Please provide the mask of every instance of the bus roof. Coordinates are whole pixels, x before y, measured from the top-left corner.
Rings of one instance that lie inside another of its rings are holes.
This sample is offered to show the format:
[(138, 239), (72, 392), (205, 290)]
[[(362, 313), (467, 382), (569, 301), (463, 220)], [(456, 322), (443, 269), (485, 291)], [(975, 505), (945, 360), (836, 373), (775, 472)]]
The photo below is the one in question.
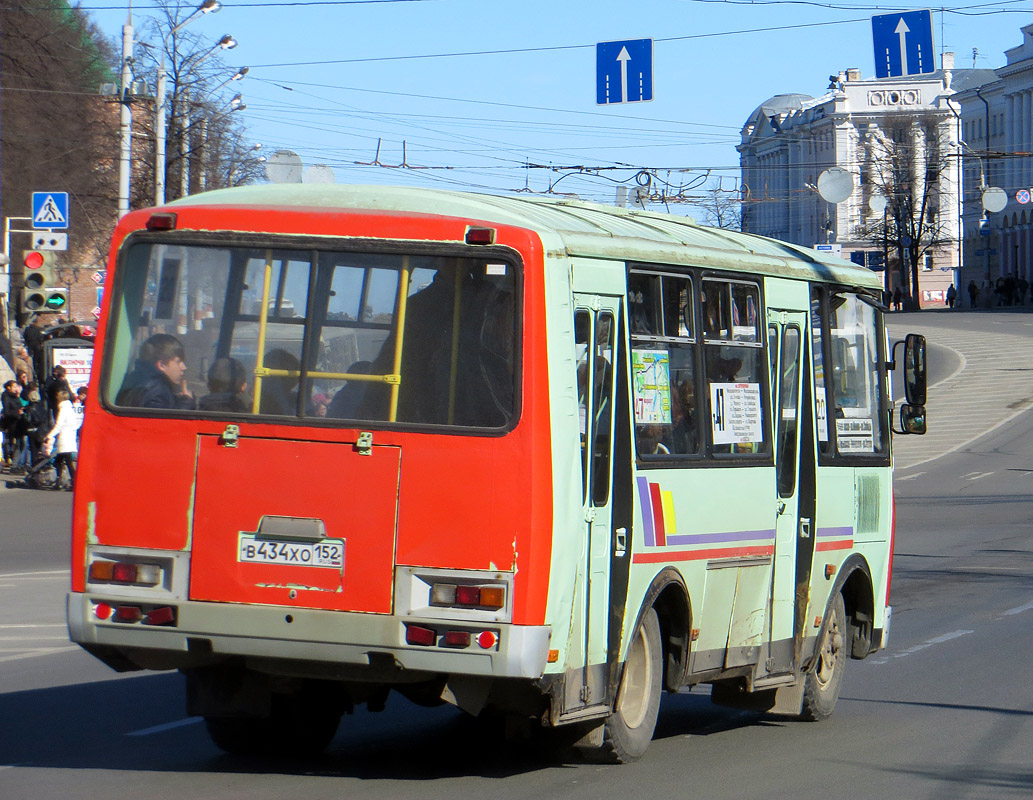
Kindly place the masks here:
[(424, 214), (465, 219), (479, 223), (512, 225), (558, 236), (568, 256), (727, 269), (881, 289), (881, 276), (830, 254), (752, 234), (701, 226), (689, 217), (601, 205), (563, 197), (535, 195), (501, 196), (422, 188), (331, 184), (265, 184), (213, 191), (171, 202), (170, 207), (209, 205), (241, 207), (290, 207), (332, 211), (351, 209)]

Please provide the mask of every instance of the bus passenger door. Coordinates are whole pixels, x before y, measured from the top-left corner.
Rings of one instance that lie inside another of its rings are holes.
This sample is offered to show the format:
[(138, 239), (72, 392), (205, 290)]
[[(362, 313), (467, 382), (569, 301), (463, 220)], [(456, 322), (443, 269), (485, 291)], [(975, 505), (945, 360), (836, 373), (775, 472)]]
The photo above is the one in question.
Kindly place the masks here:
[(583, 534), (581, 556), (578, 569), (579, 607), (583, 615), (582, 642), (584, 657), (581, 681), (568, 681), (564, 706), (566, 711), (605, 702), (608, 673), (608, 642), (610, 587), (611, 544), (619, 535), (613, 531), (613, 486), (615, 406), (619, 348), (617, 344), (620, 297), (575, 294), (575, 333), (582, 476)]
[(809, 443), (810, 415), (807, 411), (809, 399), (805, 366), (807, 320), (805, 312), (768, 309), (769, 350), (771, 361), (771, 386), (775, 424), (776, 511), (774, 568), (773, 572), (768, 654), (765, 671), (769, 674), (789, 673), (796, 667), (796, 654), (794, 644), (797, 615), (805, 612), (807, 605), (807, 583), (803, 584), (803, 596), (799, 596), (799, 569), (801, 558), (806, 558), (806, 571), (808, 575), (814, 535), (813, 515), (814, 499), (813, 443)]

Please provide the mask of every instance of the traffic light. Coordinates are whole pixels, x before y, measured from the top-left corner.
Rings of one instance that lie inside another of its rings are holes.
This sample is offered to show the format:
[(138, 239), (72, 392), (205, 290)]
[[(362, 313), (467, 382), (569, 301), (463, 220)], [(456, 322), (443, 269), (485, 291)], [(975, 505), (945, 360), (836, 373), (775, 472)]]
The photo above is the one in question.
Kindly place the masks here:
[(50, 251), (26, 250), (23, 252), (24, 272), (24, 281), (22, 297), (23, 310), (41, 313), (46, 312), (60, 312), (66, 310), (69, 304), (68, 288), (59, 284), (54, 261), (55, 255)]

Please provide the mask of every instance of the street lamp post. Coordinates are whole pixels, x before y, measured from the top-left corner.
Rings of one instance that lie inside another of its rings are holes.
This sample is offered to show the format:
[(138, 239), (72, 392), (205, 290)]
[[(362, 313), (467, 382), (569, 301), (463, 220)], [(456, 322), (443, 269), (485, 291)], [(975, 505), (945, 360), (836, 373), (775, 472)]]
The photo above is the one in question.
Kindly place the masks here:
[(218, 11), (221, 6), (220, 0), (205, 0), (185, 19), (173, 28), (163, 37), (157, 79), (155, 111), (156, 115), (155, 131), (156, 141), (155, 185), (155, 205), (162, 205), (165, 201), (166, 137), (166, 78), (165, 55), (169, 38), (199, 16)]

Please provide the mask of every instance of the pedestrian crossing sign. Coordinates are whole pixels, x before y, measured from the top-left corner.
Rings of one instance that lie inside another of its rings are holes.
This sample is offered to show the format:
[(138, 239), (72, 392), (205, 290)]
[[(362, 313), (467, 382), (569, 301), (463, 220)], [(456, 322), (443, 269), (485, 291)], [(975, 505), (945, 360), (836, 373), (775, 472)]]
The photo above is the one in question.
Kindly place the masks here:
[(32, 224), (34, 229), (63, 229), (68, 227), (69, 205), (69, 196), (67, 192), (33, 192), (32, 197)]

